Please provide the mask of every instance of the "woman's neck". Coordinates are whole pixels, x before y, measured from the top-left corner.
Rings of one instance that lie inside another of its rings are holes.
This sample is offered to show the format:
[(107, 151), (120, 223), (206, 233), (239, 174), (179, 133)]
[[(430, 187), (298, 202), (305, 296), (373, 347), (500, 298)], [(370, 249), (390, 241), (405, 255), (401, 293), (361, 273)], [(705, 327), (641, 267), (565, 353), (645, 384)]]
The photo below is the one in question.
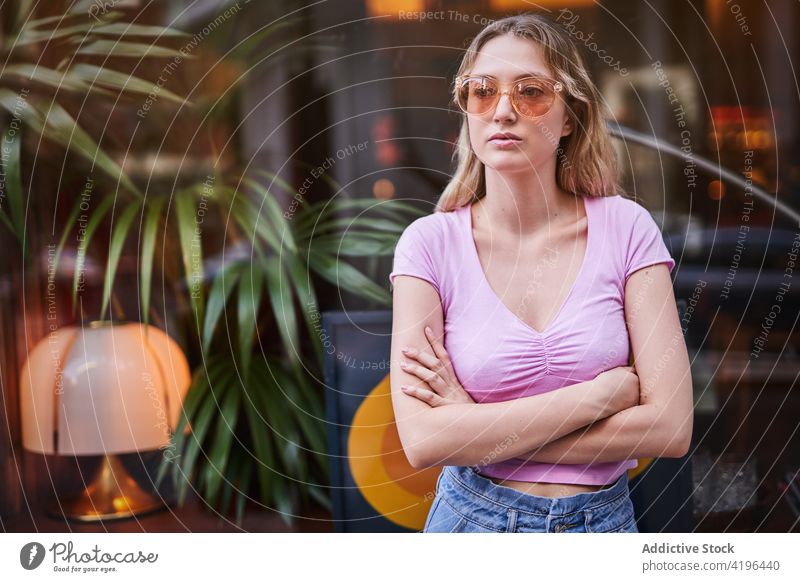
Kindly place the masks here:
[(502, 174), (485, 167), (486, 195), (476, 204), (478, 211), (491, 226), (492, 230), (523, 238), (547, 232), (555, 226), (569, 222), (573, 222), (580, 217), (580, 204), (576, 197), (560, 189), (555, 180), (555, 172), (546, 172), (550, 179), (545, 180), (542, 173), (532, 172), (525, 172)]

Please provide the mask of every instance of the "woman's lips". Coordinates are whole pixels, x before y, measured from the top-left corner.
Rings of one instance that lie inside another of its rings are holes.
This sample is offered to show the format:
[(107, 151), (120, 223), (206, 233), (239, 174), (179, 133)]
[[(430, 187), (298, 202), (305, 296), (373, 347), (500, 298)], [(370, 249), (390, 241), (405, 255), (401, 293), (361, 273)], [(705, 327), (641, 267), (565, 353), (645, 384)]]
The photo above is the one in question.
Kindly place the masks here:
[(489, 140), (489, 142), (499, 148), (512, 148), (522, 140), (515, 138), (509, 138), (493, 138)]

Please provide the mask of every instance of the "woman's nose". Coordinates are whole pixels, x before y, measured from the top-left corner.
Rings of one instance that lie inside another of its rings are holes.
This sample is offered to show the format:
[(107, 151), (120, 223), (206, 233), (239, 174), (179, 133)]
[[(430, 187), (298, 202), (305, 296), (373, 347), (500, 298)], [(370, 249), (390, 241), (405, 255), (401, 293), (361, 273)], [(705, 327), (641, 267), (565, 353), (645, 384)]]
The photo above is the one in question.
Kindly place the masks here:
[(504, 93), (499, 96), (498, 102), (495, 107), (494, 116), (494, 121), (507, 120), (515, 118), (515, 112), (511, 103), (510, 94)]

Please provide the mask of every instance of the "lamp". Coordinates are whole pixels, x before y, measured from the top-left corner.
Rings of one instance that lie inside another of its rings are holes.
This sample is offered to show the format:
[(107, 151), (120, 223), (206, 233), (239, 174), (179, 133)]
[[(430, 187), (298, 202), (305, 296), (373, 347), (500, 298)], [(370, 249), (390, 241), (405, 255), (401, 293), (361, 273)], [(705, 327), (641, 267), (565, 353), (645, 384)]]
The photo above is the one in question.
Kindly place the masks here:
[(124, 467), (117, 455), (167, 447), (177, 424), (183, 398), (190, 384), (189, 366), (181, 349), (169, 336), (155, 327), (134, 323), (95, 321), (83, 326), (73, 326), (56, 329), (34, 347), (24, 365), (21, 382), (21, 408), (23, 447), (33, 452), (61, 455), (103, 455), (103, 460), (91, 483), (78, 495), (59, 500), (59, 506), (48, 510), (51, 514), (88, 522), (129, 517), (163, 508), (164, 504), (155, 496), (142, 490)]

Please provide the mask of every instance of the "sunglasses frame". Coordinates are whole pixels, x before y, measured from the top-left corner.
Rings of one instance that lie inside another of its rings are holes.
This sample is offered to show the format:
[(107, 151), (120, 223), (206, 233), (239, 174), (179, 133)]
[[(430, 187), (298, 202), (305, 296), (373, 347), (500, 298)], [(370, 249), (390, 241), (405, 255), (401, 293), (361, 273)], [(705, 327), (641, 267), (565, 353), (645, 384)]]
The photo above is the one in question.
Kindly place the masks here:
[[(502, 84), (494, 77), (487, 75), (461, 75), (455, 78), (455, 101), (459, 108), (465, 113), (471, 115), (482, 115), (495, 109), (502, 95), (508, 94), (512, 106), (516, 113), (525, 118), (530, 119), (535, 119), (546, 115), (551, 109), (557, 94), (563, 91), (564, 87), (560, 81), (546, 77), (533, 75), (519, 79), (510, 84)], [(516, 88), (519, 84), (531, 79), (534, 79), (550, 85), (553, 95), (553, 99), (545, 112), (538, 115), (532, 116), (524, 114), (520, 109), (516, 101), (515, 93), (510, 89)], [(465, 81), (470, 79), (489, 80), (496, 84), (499, 90), (496, 95), (493, 103), (487, 107), (486, 111), (479, 113), (470, 113), (462, 103), (459, 97), (461, 89)]]

